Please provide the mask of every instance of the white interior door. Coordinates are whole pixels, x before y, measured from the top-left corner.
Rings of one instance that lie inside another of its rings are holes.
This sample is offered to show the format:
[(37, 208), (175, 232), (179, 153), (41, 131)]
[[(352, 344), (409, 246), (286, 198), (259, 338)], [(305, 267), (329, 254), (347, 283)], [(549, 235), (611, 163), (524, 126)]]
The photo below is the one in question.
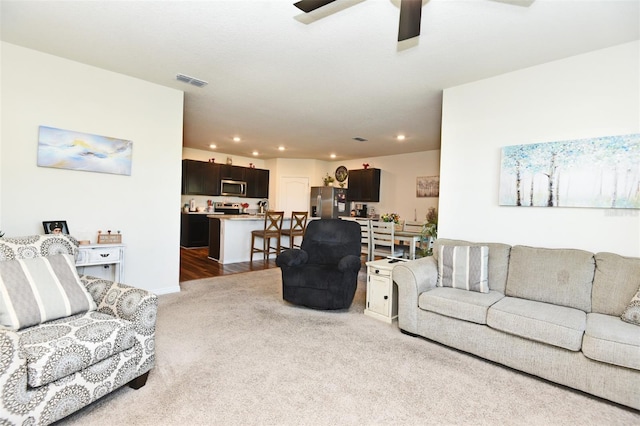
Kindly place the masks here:
[(309, 177), (281, 177), (280, 182), (280, 189), (277, 204), (279, 209), (285, 212), (285, 216), (289, 217), (292, 211), (308, 211), (310, 207), (310, 200)]

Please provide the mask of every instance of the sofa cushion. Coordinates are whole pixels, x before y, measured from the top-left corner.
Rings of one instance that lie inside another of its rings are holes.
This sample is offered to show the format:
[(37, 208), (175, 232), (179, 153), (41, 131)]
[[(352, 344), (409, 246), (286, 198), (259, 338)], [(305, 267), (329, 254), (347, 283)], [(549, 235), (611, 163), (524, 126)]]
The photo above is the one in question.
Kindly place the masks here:
[(640, 286), (640, 258), (625, 257), (611, 253), (596, 253), (595, 258), (596, 265), (592, 295), (592, 312), (617, 316), (621, 315)]
[(577, 309), (540, 302), (511, 297), (505, 297), (488, 308), (487, 325), (492, 328), (525, 338), (574, 351), (579, 351), (581, 347), (583, 334), (586, 326), (586, 312)]
[(69, 254), (76, 258), (78, 253), (78, 241), (70, 235), (58, 234), (48, 234), (46, 235), (37, 235), (13, 238), (7, 237), (0, 239), (0, 261), (15, 259), (26, 259), (36, 257), (42, 257), (60, 254)]
[(480, 324), (486, 324), (487, 311), (490, 306), (505, 296), (501, 293), (493, 290), (487, 293), (471, 292), (464, 290), (446, 287), (436, 287), (419, 295), (418, 305), (421, 309), (426, 310), (450, 317)]
[[(42, 324), (19, 331), (20, 341), (20, 346), (27, 362), (27, 382), (32, 387), (42, 386), (61, 378), (85, 369), (122, 351), (130, 348), (135, 344), (136, 336), (133, 325), (130, 321), (119, 319), (107, 314), (92, 311)], [(83, 374), (86, 380), (94, 382), (100, 382), (102, 376), (108, 376), (112, 371), (89, 371)]]
[(488, 264), (488, 284), (490, 289), (504, 293), (506, 284), (509, 261), (509, 257), (511, 246), (500, 243), (477, 243), (461, 240), (438, 238), (434, 242), (433, 256), (437, 263), (439, 259), (439, 247), (442, 245), (458, 245), (481, 246), (486, 246), (489, 248)]
[(457, 246), (441, 245), (440, 248), (438, 267), (439, 276), (437, 285), (440, 287), (450, 287), (484, 293), (489, 293), (488, 278), (488, 246)]
[(621, 316), (621, 319), (626, 322), (637, 325), (640, 325), (640, 287), (638, 291), (631, 300), (629, 304)]
[(587, 325), (583, 341), (582, 351), (585, 356), (591, 359), (624, 367), (640, 370), (640, 327), (620, 321), (619, 317), (595, 313), (591, 313), (587, 315)]
[(73, 257), (67, 254), (61, 254), (45, 257), (37, 257), (29, 259), (19, 259), (0, 261), (0, 325), (11, 330), (17, 330), (74, 314), (96, 309), (96, 304), (91, 296), (79, 279)]
[(579, 309), (587, 312), (591, 312), (591, 292), (594, 275), (595, 263), (593, 254), (587, 251), (572, 249), (554, 249), (514, 246), (511, 251), (506, 291), (507, 296), (543, 302)]

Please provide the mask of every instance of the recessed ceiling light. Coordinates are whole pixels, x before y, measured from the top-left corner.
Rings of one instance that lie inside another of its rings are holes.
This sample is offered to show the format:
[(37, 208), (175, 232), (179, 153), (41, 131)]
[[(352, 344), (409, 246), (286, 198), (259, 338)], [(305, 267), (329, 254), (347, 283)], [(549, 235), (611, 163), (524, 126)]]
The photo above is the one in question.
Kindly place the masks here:
[(259, 155), (258, 151), (253, 151), (252, 155), (253, 154), (255, 156)]
[(236, 136), (237, 137), (233, 137), (233, 141), (236, 142), (240, 142), (241, 140), (241, 138)]
[(210, 144), (209, 146), (211, 149), (215, 149), (218, 147), (214, 144)]
[(400, 141), (405, 140), (405, 135), (401, 134), (399, 136), (398, 134), (396, 138), (398, 138), (396, 139)]
[(280, 151), (284, 151), (285, 149), (285, 147), (283, 146), (279, 146), (278, 149)]
[(336, 154), (332, 154), (329, 156), (333, 159), (337, 158), (336, 157)]

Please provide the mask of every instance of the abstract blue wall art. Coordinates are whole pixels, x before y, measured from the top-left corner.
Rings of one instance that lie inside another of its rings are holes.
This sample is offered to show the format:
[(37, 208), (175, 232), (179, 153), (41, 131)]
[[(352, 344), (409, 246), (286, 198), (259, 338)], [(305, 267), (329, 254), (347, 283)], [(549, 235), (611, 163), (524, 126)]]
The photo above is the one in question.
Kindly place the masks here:
[(132, 141), (43, 126), (39, 126), (39, 135), (37, 166), (47, 167), (125, 175), (131, 175), (132, 147)]
[(499, 199), (499, 204), (507, 206), (584, 207), (627, 209), (640, 209), (640, 134), (625, 135), (522, 145), (508, 146), (502, 148)]

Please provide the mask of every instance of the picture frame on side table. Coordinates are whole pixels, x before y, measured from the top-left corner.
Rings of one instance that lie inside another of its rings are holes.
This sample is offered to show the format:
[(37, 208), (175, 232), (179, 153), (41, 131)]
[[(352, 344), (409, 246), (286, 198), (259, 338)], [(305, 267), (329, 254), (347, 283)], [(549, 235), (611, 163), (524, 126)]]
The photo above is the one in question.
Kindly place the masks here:
[(42, 221), (45, 234), (62, 234), (69, 235), (69, 229), (66, 221), (62, 220), (55, 221)]

